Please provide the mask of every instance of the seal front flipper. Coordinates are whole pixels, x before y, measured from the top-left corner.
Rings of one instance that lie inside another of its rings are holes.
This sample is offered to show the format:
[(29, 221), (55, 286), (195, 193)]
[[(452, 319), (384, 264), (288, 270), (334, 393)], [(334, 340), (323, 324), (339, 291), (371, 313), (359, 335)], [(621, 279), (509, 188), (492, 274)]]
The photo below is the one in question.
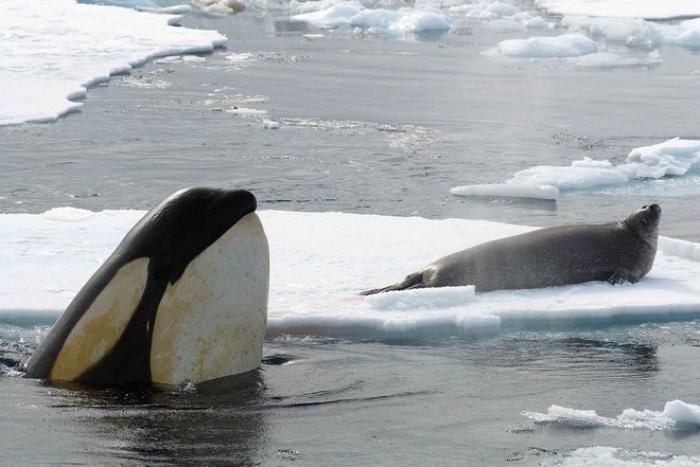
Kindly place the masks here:
[(621, 267), (616, 269), (614, 273), (608, 278), (607, 282), (612, 285), (619, 285), (626, 282), (635, 283), (639, 280), (631, 274), (627, 269)]
[(111, 385), (138, 384), (179, 385), (189, 382), (196, 383), (247, 372), (259, 367), (265, 330), (269, 279), (269, 256), (267, 240), (257, 214), (255, 197), (249, 191), (200, 188), (189, 188), (171, 195), (150, 211), (133, 227), (113, 253), (84, 286), (28, 361), (26, 367), (28, 377)]

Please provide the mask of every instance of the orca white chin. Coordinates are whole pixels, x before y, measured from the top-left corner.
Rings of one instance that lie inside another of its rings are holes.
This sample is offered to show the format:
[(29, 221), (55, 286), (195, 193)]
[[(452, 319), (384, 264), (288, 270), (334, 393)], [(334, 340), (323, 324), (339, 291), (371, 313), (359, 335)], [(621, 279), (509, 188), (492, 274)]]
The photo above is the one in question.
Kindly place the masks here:
[(163, 386), (178, 386), (188, 382), (199, 383), (249, 372), (260, 365), (265, 332), (269, 284), (269, 248), (262, 224), (255, 213), (256, 201), (252, 194), (244, 190), (225, 190), (192, 187), (173, 194), (147, 213), (125, 237), (115, 251), (84, 286), (26, 364), (28, 377), (106, 385), (145, 384)]
[(150, 358), (152, 383), (164, 385), (180, 385), (188, 381), (196, 383), (251, 371), (260, 365), (267, 315), (269, 264), (268, 244), (260, 220), (254, 212), (245, 216), (198, 256), (191, 261), (178, 281), (168, 285), (158, 308), (154, 325)]

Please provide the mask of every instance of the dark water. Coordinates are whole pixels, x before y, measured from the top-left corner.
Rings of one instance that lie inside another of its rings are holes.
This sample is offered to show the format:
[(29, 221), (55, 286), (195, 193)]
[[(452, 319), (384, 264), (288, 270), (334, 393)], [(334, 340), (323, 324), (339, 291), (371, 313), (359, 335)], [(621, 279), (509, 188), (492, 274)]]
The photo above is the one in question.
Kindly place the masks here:
[[(641, 189), (609, 196), (601, 192), (567, 193), (558, 203), (464, 199), (448, 195), (449, 188), (460, 184), (500, 182), (516, 171), (541, 163), (566, 164), (585, 155), (620, 162), (632, 148), (679, 136), (700, 137), (699, 79), (690, 72), (700, 68), (700, 55), (680, 49), (663, 49), (664, 64), (655, 69), (579, 71), (560, 63), (502, 63), (481, 54), (505, 36), (478, 26), (416, 41), (357, 38), (341, 32), (319, 40), (304, 39), (305, 27), (253, 11), (234, 17), (198, 16), (184, 20), (184, 25), (219, 29), (230, 37), (229, 47), (195, 63), (153, 63), (90, 91), (83, 110), (53, 124), (0, 127), (0, 212), (36, 212), (67, 205), (96, 210), (107, 208), (145, 208), (181, 186), (199, 184), (248, 187), (257, 194), (262, 208), (494, 219), (531, 225), (609, 221), (650, 201)], [(700, 455), (698, 432), (571, 428), (537, 425), (520, 414), (524, 410), (544, 411), (552, 404), (597, 411), (611, 417), (628, 408), (662, 410), (666, 400), (700, 401), (696, 378), (700, 371), (700, 323), (683, 322), (558, 330), (506, 331), (494, 336), (401, 342), (364, 342), (309, 338), (267, 340), (264, 353), (274, 357), (245, 385), (212, 392), (172, 393), (58, 387), (16, 377), (0, 377), (1, 423), (0, 464), (15, 465), (535, 465), (544, 460), (562, 461), (571, 450), (589, 445), (692, 455)], [(700, 241), (698, 196), (653, 197), (664, 206), (662, 234)], [(0, 367), (5, 371), (31, 352), (44, 331), (0, 323)], [(263, 109), (283, 127), (276, 131), (262, 129), (261, 118), (226, 113), (233, 106)], [(254, 61), (238, 66), (225, 56), (234, 53), (254, 53)], [(160, 81), (171, 83), (166, 89), (133, 87)]]
[(265, 353), (272, 358), (244, 385), (198, 393), (164, 393), (51, 386), (20, 378), (0, 378), (4, 406), (1, 418), (5, 429), (0, 445), (6, 465), (68, 464), (107, 465), (493, 465), (537, 465), (541, 460), (562, 460), (569, 450), (584, 446), (608, 446), (697, 455), (700, 432), (656, 432), (644, 430), (584, 429), (536, 425), (519, 413), (526, 410), (543, 411), (551, 404), (583, 408), (596, 408), (601, 415), (615, 416), (627, 407), (662, 409), (664, 400), (696, 398), (700, 355), (700, 322), (562, 331), (507, 333), (495, 339), (412, 342), (353, 342), (323, 339), (285, 339), (266, 342)]

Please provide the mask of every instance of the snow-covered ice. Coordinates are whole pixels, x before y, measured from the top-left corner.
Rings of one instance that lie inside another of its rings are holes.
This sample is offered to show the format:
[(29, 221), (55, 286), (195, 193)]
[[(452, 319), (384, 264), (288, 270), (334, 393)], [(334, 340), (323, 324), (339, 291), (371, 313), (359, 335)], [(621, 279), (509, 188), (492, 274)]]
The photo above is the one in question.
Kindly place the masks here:
[[(603, 282), (530, 290), (503, 291), (472, 295), (470, 288), (451, 288), (401, 292), (373, 299), (359, 296), (359, 291), (391, 284), (443, 255), (486, 241), (528, 231), (533, 227), (464, 219), (431, 220), (422, 218), (332, 213), (300, 213), (280, 211), (260, 211), (260, 215), (269, 238), (271, 255), (271, 274), (268, 331), (270, 335), (284, 334), (354, 336), (392, 336), (439, 331), (456, 332), (492, 332), (502, 325), (516, 326), (547, 321), (588, 320), (614, 323), (620, 319), (657, 319), (700, 316), (700, 245), (662, 237), (654, 268), (640, 283), (613, 287)], [(143, 215), (143, 211), (111, 211), (93, 212), (71, 208), (57, 208), (42, 214), (0, 214), (0, 314), (5, 320), (51, 318), (58, 316), (89, 277), (108, 256), (131, 226)]]
[(626, 409), (620, 414), (614, 417), (607, 417), (599, 415), (595, 410), (583, 410), (553, 405), (548, 408), (547, 413), (529, 412), (523, 412), (523, 415), (538, 423), (550, 423), (575, 427), (595, 428), (604, 427), (609, 427), (625, 429), (643, 429), (659, 431), (678, 429), (700, 429), (700, 407), (696, 405), (687, 403), (680, 400), (667, 401), (663, 411), (655, 411), (647, 409), (641, 410), (630, 408)]
[[(520, 190), (527, 192), (526, 187), (536, 193), (542, 186), (554, 187), (560, 191), (587, 190), (624, 185), (634, 181), (645, 180), (660, 180), (670, 177), (680, 177), (697, 170), (700, 165), (700, 140), (690, 140), (674, 138), (664, 142), (631, 150), (624, 163), (616, 165), (607, 160), (596, 160), (586, 157), (582, 160), (574, 161), (568, 166), (538, 165), (518, 172), (503, 184), (492, 185), (491, 191), (496, 192), (500, 191), (507, 192), (510, 185), (515, 195)], [(467, 186), (452, 188), (451, 193), (464, 196), (487, 192), (489, 185), (465, 185)], [(473, 194), (470, 190), (473, 186), (477, 187)]]
[(0, 125), (54, 120), (83, 105), (75, 100), (86, 96), (86, 88), (95, 83), (108, 79), (110, 75), (127, 72), (134, 66), (155, 57), (175, 54), (208, 52), (225, 43), (225, 37), (217, 32), (174, 27), (169, 25), (177, 16), (140, 12), (135, 10), (113, 6), (79, 4), (72, 0), (47, 0), (39, 2), (28, 2), (21, 0), (3, 0), (0, 4), (0, 55), (2, 62), (0, 69)]
[(696, 0), (574, 0), (535, 0), (535, 4), (551, 13), (563, 15), (597, 16), (608, 17), (659, 19), (686, 18), (700, 15), (700, 3)]

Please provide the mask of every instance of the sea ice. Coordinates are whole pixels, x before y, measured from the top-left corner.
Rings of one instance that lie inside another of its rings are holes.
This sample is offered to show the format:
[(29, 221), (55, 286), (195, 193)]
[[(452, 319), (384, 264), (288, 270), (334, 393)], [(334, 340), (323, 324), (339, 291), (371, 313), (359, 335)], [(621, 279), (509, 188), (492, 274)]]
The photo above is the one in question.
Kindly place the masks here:
[(663, 19), (684, 18), (696, 16), (700, 16), (700, 3), (696, 0), (666, 0), (662, 1), (656, 0), (535, 0), (535, 4), (551, 13), (562, 15), (570, 15), (656, 19)]
[[(700, 245), (662, 237), (653, 270), (638, 283), (613, 287), (606, 283), (596, 282), (560, 287), (474, 294), (469, 287), (431, 289), (400, 292), (368, 299), (358, 295), (360, 291), (393, 283), (444, 255), (482, 242), (529, 231), (530, 227), (475, 220), (452, 219), (432, 220), (419, 218), (331, 213), (303, 213), (261, 210), (260, 215), (269, 239), (272, 264), (268, 321), (268, 335), (388, 336), (442, 332), (454, 333), (493, 332), (502, 324), (517, 326), (556, 321), (563, 325), (573, 319), (613, 323), (621, 320), (654, 318), (661, 321), (666, 316), (700, 317)], [(91, 275), (114, 249), (123, 235), (143, 215), (143, 211), (111, 211), (93, 212), (71, 208), (56, 208), (41, 214), (0, 214), (0, 319), (12, 322), (17, 318), (26, 322), (55, 319)]]
[(556, 466), (567, 467), (596, 467), (600, 466), (611, 467), (697, 467), (700, 463), (700, 456), (674, 455), (650, 451), (637, 451), (620, 448), (600, 446), (580, 448), (568, 454), (562, 459), (552, 459), (543, 461), (540, 465), (544, 467), (552, 467)]
[(523, 184), (513, 183), (504, 183), (502, 184), (494, 184), (468, 185), (451, 188), (450, 193), (454, 195), (468, 197), (501, 197), (552, 200), (556, 200), (559, 196), (559, 189), (550, 185)]
[[(393, 34), (416, 33), (429, 31), (450, 30), (450, 23), (448, 17), (437, 11), (427, 9), (403, 8), (396, 10), (380, 9), (366, 9), (361, 3), (353, 1), (329, 2), (325, 0), (317, 2), (307, 2), (297, 9), (305, 12), (293, 16), (292, 20), (308, 22), (322, 28), (332, 28), (343, 25), (370, 30), (376, 32)], [(317, 3), (320, 9), (314, 10), (309, 3)]]
[(134, 66), (155, 57), (175, 54), (209, 52), (225, 43), (225, 37), (214, 31), (195, 30), (168, 25), (177, 17), (143, 12), (112, 6), (80, 4), (72, 0), (51, 0), (28, 2), (21, 0), (5, 0), (0, 3), (0, 56), (2, 60), (0, 71), (0, 125), (15, 124), (26, 122), (51, 121), (83, 105), (73, 100), (85, 97), (87, 86), (108, 79), (112, 74), (127, 72)]
[(371, 29), (375, 31), (394, 33), (415, 33), (431, 31), (444, 31), (450, 29), (450, 23), (447, 17), (440, 13), (432, 11), (422, 11), (411, 9), (388, 10), (382, 9), (376, 9), (374, 10), (366, 9), (351, 18), (350, 23), (353, 27), (359, 27), (365, 29)]
[(662, 61), (660, 54), (656, 50), (646, 54), (640, 55), (623, 55), (611, 52), (599, 52), (569, 59), (569, 62), (578, 68), (585, 69), (603, 69), (622, 68), (645, 67), (652, 67), (660, 65)]
[(500, 54), (511, 57), (530, 58), (553, 58), (574, 57), (593, 53), (598, 51), (598, 47), (597, 43), (584, 35), (579, 33), (570, 33), (557, 36), (545, 36), (531, 37), (527, 39), (513, 39), (501, 41), (497, 44), (496, 49)]
[(674, 138), (662, 143), (633, 149), (628, 155), (625, 163), (615, 165), (606, 160), (594, 160), (586, 157), (582, 160), (572, 162), (570, 166), (552, 166), (546, 165), (534, 166), (518, 172), (503, 184), (490, 185), (469, 185), (453, 188), (458, 194), (465, 195), (476, 186), (475, 192), (497, 191), (506, 190), (506, 186), (528, 187), (535, 192), (542, 186), (554, 187), (561, 191), (584, 190), (623, 185), (635, 180), (655, 179), (659, 180), (668, 177), (680, 177), (696, 169), (700, 164), (700, 140), (689, 140)]
[(240, 0), (191, 0), (192, 3), (203, 10), (214, 13), (223, 13), (225, 14), (241, 12), (245, 10), (245, 3)]
[(626, 409), (620, 414), (613, 418), (599, 415), (593, 410), (581, 410), (553, 405), (548, 408), (547, 413), (529, 412), (523, 412), (523, 415), (538, 423), (553, 423), (575, 427), (610, 427), (626, 429), (644, 429), (658, 431), (662, 431), (674, 429), (700, 429), (700, 407), (678, 400), (666, 402), (663, 412), (645, 409), (640, 411), (630, 408)]
[(303, 13), (292, 16), (292, 20), (307, 22), (323, 28), (332, 28), (346, 24), (350, 24), (352, 17), (360, 13), (364, 8), (359, 2), (353, 1), (339, 2), (327, 7), (316, 11), (311, 11), (307, 13)]
[(280, 124), (279, 122), (267, 119), (263, 119), (263, 128), (268, 129), (278, 129), (280, 128)]

